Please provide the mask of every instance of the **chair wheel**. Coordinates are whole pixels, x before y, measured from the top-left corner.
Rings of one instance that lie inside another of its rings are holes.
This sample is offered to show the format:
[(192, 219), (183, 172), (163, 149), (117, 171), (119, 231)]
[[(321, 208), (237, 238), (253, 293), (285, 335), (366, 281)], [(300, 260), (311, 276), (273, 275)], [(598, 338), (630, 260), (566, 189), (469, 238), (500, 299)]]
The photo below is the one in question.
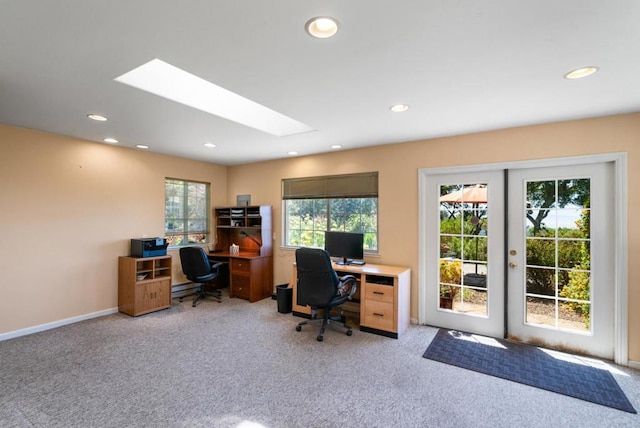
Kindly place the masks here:
[(297, 327), (296, 325), (296, 331), (300, 332), (302, 328), (302, 327), (298, 325)]
[(352, 336), (353, 333), (351, 329), (349, 329), (348, 331), (347, 329), (346, 335), (348, 336)]
[(323, 337), (324, 336), (320, 335), (318, 336), (317, 337), (317, 341), (321, 342), (323, 341)]

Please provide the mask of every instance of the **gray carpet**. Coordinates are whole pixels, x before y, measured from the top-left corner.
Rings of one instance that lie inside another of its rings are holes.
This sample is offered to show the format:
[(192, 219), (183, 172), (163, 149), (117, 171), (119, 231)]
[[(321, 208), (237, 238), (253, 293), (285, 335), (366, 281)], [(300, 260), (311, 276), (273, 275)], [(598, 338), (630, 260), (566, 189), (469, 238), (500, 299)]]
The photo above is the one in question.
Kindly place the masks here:
[[(308, 327), (297, 333), (295, 328), (298, 318), (276, 312), (276, 301), (268, 299), (252, 304), (225, 296), (221, 305), (209, 299), (192, 309), (190, 302), (174, 303), (171, 309), (135, 318), (116, 314), (0, 343), (0, 427), (240, 427), (244, 428), (307, 427), (546, 427), (560, 424), (601, 427), (640, 427), (640, 416), (421, 358), (425, 348), (438, 329), (414, 325), (398, 340), (357, 331), (350, 337), (328, 329), (323, 343), (315, 341), (317, 329)], [(640, 406), (640, 373), (612, 365), (613, 375), (635, 408)]]

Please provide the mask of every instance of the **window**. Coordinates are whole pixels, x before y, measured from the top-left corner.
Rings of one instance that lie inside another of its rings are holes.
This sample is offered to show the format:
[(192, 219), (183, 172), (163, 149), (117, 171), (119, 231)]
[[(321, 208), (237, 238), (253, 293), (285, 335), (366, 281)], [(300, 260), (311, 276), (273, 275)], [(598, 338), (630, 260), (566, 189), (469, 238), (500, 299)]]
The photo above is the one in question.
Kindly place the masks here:
[(328, 230), (364, 233), (364, 252), (378, 252), (378, 172), (370, 173), (327, 176), (283, 180), (282, 194), (285, 216), (284, 235), (285, 246), (294, 246), (324, 247), (324, 232)]
[(195, 182), (166, 178), (165, 183), (165, 236), (169, 245), (174, 246), (209, 243), (209, 193), (210, 185), (206, 183)]

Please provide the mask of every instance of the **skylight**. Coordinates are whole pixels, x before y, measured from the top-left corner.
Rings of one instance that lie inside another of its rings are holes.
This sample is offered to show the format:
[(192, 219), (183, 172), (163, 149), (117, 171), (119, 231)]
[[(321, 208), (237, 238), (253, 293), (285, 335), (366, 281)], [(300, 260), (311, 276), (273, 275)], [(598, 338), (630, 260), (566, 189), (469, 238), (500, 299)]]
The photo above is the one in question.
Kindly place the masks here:
[(259, 104), (156, 58), (114, 79), (114, 80), (171, 100), (244, 125), (276, 136), (284, 136), (298, 134), (312, 131), (315, 129)]

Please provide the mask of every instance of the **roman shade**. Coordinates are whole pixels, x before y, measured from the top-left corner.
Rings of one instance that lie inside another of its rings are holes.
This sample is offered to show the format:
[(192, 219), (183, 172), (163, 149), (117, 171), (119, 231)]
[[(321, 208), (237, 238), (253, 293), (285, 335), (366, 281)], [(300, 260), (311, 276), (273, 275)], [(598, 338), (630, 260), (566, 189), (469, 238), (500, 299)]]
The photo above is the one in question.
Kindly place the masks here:
[(301, 199), (320, 199), (343, 198), (369, 198), (378, 196), (378, 172), (363, 173), (299, 178), (282, 180), (282, 200)]

